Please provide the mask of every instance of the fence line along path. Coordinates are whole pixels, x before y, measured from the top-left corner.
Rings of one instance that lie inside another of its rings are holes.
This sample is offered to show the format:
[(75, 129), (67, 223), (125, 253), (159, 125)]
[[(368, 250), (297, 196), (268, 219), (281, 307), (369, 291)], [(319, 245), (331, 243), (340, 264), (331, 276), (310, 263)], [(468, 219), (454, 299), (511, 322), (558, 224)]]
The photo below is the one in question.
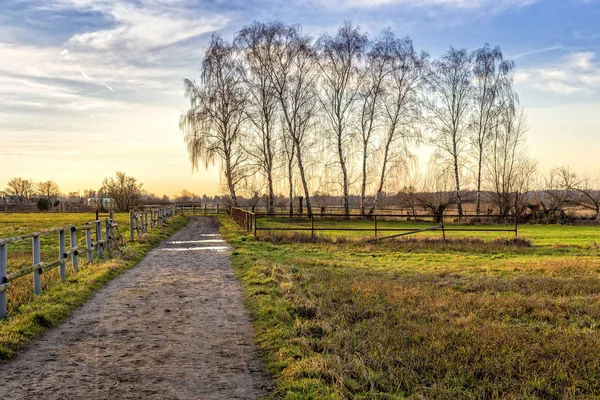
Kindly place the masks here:
[(137, 266), (111, 281), (64, 322), (30, 345), (12, 361), (0, 366), (0, 398), (101, 399), (257, 399), (270, 393), (271, 383), (264, 375), (264, 369), (253, 345), (253, 334), (248, 313), (244, 308), (241, 285), (234, 275), (229, 258), (230, 249), (219, 237), (217, 219), (209, 217), (192, 217), (188, 225), (149, 253)]
[[(107, 219), (99, 220), (96, 212), (96, 220), (88, 222), (82, 226), (71, 226), (7, 238), (0, 238), (0, 320), (6, 318), (9, 311), (7, 305), (7, 293), (17, 279), (24, 279), (29, 275), (33, 275), (33, 291), (36, 296), (42, 293), (42, 274), (59, 267), (60, 279), (64, 280), (67, 276), (67, 266), (69, 262), (75, 272), (79, 271), (80, 258), (86, 256), (86, 262), (91, 263), (95, 254), (100, 259), (105, 258), (105, 251), (116, 250), (125, 243), (115, 219), (112, 210)], [(32, 259), (30, 264), (13, 272), (14, 265), (9, 265), (9, 254), (14, 244), (16, 249), (19, 242), (31, 240)], [(175, 208), (161, 206), (154, 209), (152, 215), (156, 215), (156, 219), (153, 218), (151, 227), (160, 225), (175, 214)], [(48, 239), (54, 235), (56, 241), (58, 253), (56, 258), (50, 259), (42, 259), (42, 238)], [(147, 224), (142, 230), (141, 225), (137, 232), (140, 237), (148, 231)], [(134, 213), (130, 213), (130, 226), (133, 226), (131, 220)], [(133, 242), (133, 229), (130, 233)], [(85, 238), (81, 236), (80, 232), (84, 232)], [(93, 231), (96, 238), (91, 237)], [(136, 219), (136, 229), (138, 228)]]

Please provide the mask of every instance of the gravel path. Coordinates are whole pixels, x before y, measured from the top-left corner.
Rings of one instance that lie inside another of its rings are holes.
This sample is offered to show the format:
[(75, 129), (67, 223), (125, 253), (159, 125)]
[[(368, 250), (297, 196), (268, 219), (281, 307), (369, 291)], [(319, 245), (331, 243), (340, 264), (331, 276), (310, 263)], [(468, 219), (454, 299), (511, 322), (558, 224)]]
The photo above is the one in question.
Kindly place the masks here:
[(253, 343), (253, 334), (248, 313), (243, 306), (242, 289), (232, 270), (229, 257), (230, 250), (219, 237), (217, 219), (196, 217), (184, 228), (151, 252), (135, 267), (109, 283), (65, 321), (29, 346), (11, 362), (0, 366), (0, 398), (89, 399), (256, 399), (267, 395), (271, 386)]

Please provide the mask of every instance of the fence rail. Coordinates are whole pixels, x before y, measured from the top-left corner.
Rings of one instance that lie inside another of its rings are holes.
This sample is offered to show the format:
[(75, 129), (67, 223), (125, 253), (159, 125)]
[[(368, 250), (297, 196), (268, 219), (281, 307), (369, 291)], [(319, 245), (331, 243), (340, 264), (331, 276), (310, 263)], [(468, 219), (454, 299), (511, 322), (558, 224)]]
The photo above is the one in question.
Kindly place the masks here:
[[(29, 274), (33, 274), (33, 282), (34, 296), (42, 293), (42, 274), (59, 267), (60, 280), (64, 280), (67, 276), (67, 264), (70, 258), (73, 269), (77, 272), (79, 268), (80, 257), (85, 256), (88, 263), (93, 262), (94, 254), (99, 258), (105, 258), (110, 250), (119, 250), (125, 241), (111, 211), (107, 218), (93, 220), (79, 227), (75, 225), (18, 236), (5, 238), (0, 238), (0, 320), (7, 317), (7, 293), (10, 289), (12, 282)], [(31, 264), (8, 274), (8, 260), (9, 248), (13, 246), (17, 249), (17, 242), (21, 242), (31, 240), (32, 257)], [(41, 260), (42, 249), (41, 238), (57, 234), (58, 244), (58, 258), (48, 262)], [(161, 206), (153, 209), (151, 213), (154, 217), (151, 221), (151, 227), (162, 224), (168, 218), (175, 214), (173, 208)], [(147, 225), (141, 225), (138, 220), (135, 224), (139, 236), (147, 232)], [(84, 239), (78, 236), (78, 232), (84, 232), (85, 238), (85, 245), (78, 244), (78, 239)], [(136, 212), (137, 218), (140, 218), (140, 213)], [(133, 221), (130, 218), (130, 229)], [(130, 216), (134, 214), (133, 210)]]
[(135, 209), (130, 210), (129, 217), (129, 235), (130, 242), (134, 242), (136, 234), (139, 238), (140, 237), (147, 233), (149, 229), (162, 225), (165, 221), (176, 214), (176, 207), (172, 205), (165, 206), (161, 205), (156, 206), (150, 205), (146, 205)]
[(176, 212), (185, 213), (190, 213), (193, 215), (208, 215), (223, 214), (226, 212), (225, 208), (219, 205), (218, 203), (213, 206), (209, 206), (205, 203), (206, 204), (196, 203), (185, 203), (183, 204), (175, 204)]
[[(375, 241), (422, 232), (439, 230), (445, 240), (447, 232), (511, 232), (518, 237), (518, 216), (509, 217), (498, 215), (466, 215), (448, 214), (444, 215), (422, 214), (404, 214), (394, 213), (389, 210), (382, 210), (372, 215), (352, 214), (348, 215), (336, 213), (323, 213), (310, 216), (297, 216), (291, 217), (287, 214), (279, 213), (272, 214), (251, 212), (242, 208), (229, 207), (227, 212), (237, 224), (249, 234), (256, 236), (262, 231), (299, 231), (310, 232), (313, 239), (318, 231), (373, 232), (374, 238), (367, 241)], [(347, 221), (356, 220), (373, 222), (370, 227), (323, 227), (315, 226), (315, 222), (324, 219), (338, 221)], [(379, 223), (393, 221), (405, 221), (421, 222), (428, 219), (439, 225), (425, 228), (383, 227)], [(510, 227), (487, 228), (483, 227), (465, 227), (462, 223), (476, 219), (500, 223), (504, 226), (508, 223)], [(271, 220), (276, 220), (280, 218), (293, 220), (290, 224), (299, 224), (295, 226), (259, 226), (258, 219), (267, 220), (266, 224)], [(403, 232), (398, 234), (382, 237), (378, 235), (383, 232)], [(453, 220), (449, 226), (447, 223), (449, 219)], [(459, 226), (452, 226), (455, 222)]]

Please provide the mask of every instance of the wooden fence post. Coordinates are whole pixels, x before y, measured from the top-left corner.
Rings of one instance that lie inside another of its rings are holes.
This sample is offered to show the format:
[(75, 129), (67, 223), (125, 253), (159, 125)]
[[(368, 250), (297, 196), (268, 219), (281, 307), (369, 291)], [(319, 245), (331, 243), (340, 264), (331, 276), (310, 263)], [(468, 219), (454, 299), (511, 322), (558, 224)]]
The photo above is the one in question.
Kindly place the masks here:
[(130, 210), (129, 213), (129, 224), (130, 238), (130, 242), (133, 242), (134, 240), (133, 227), (134, 229), (133, 218), (133, 210)]
[(518, 215), (515, 214), (514, 223), (515, 238), (517, 238), (518, 234)]
[(102, 230), (101, 223), (100, 221), (96, 221), (96, 235), (97, 249), (99, 258), (103, 258), (104, 257), (103, 248), (104, 247), (102, 243), (100, 243), (102, 239)]
[(443, 237), (443, 240), (446, 241), (445, 226), (444, 222), (444, 218), (443, 213), (440, 218), (441, 225)]
[(373, 215), (374, 223), (374, 233), (376, 241), (378, 239), (377, 224), (377, 216), (375, 215)]
[(311, 213), (310, 219), (311, 217), (311, 239), (314, 240), (315, 238), (314, 221), (314, 217)]
[(105, 221), (105, 229), (106, 245), (105, 247), (108, 252), (110, 249), (110, 242), (111, 238), (110, 231), (111, 227), (110, 226), (110, 219), (107, 218)]
[(65, 232), (62, 228), (59, 232), (59, 253), (60, 267), (59, 265), (61, 279), (66, 279), (66, 265), (65, 258), (66, 247)]
[(258, 215), (254, 214), (254, 237), (257, 237), (257, 216)]
[(92, 247), (92, 243), (91, 230), (87, 228), (85, 232), (86, 236), (87, 258), (89, 263), (91, 263), (93, 259)]
[[(33, 236), (32, 240), (33, 252), (33, 262), (34, 266), (41, 263), (40, 244), (40, 237), (38, 233), (37, 235)], [(38, 268), (34, 270), (33, 278), (34, 280), (34, 294), (37, 295), (41, 294), (42, 289), (41, 282), (41, 270), (42, 269)]]
[[(0, 280), (1, 278), (4, 285), (4, 279), (7, 273), (7, 242), (0, 242)], [(6, 290), (3, 290), (0, 294), (0, 318), (5, 318), (7, 313), (6, 304)]]
[(78, 271), (78, 259), (77, 244), (76, 231), (76, 227), (72, 226), (70, 229), (70, 242), (72, 254), (72, 263), (75, 270), (76, 271)]
[(217, 202), (216, 207), (216, 213), (219, 214), (219, 205)]

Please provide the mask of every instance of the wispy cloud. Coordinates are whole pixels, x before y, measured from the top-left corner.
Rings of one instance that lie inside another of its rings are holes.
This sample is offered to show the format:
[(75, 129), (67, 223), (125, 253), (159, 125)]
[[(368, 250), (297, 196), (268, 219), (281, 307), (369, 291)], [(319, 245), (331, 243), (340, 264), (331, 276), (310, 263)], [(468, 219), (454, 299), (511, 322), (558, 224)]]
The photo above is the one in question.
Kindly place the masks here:
[(526, 57), (542, 53), (559, 50), (563, 50), (565, 48), (564, 47), (557, 45), (555, 46), (547, 47), (528, 51), (517, 54), (511, 57), (513, 60), (517, 60)]
[(394, 5), (418, 8), (443, 7), (447, 9), (468, 10), (480, 10), (486, 8), (499, 10), (514, 7), (520, 7), (529, 5), (534, 3), (538, 0), (372, 0), (368, 1), (360, 0), (309, 0), (310, 1), (328, 7), (375, 8)]
[(522, 85), (545, 92), (550, 92), (564, 95), (583, 94), (591, 95), (600, 93), (600, 64), (594, 52), (575, 52), (563, 57), (557, 62), (538, 67), (525, 69), (517, 73), (515, 78), (517, 85)]

